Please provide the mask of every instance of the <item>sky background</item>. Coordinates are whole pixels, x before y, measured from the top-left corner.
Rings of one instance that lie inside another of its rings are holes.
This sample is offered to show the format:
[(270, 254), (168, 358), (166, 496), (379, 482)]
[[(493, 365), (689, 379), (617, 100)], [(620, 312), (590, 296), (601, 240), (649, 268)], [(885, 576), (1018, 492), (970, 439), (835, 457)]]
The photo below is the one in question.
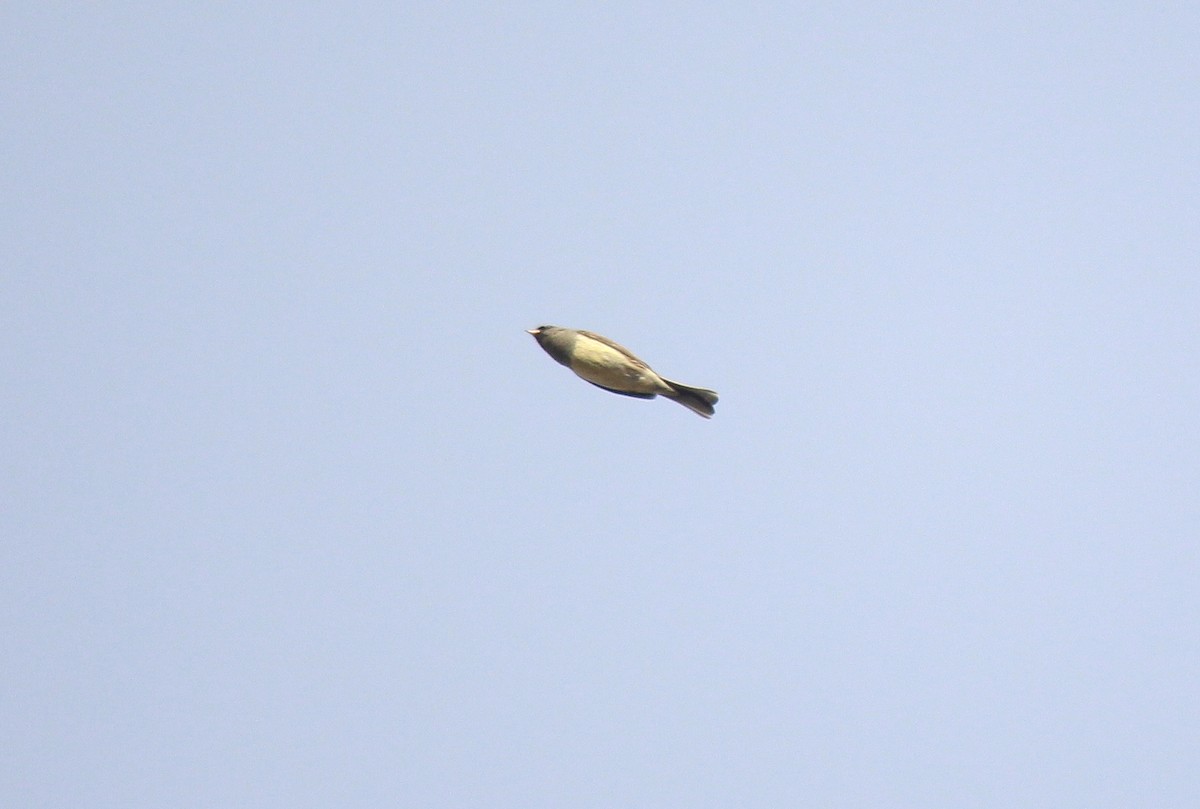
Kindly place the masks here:
[[(0, 804), (27, 807), (1180, 807), (1200, 805), (1200, 8), (1193, 3), (533, 4), (16, 4), (0, 11), (0, 324), (0, 630)], [(671, 403), (611, 396), (573, 377), (523, 332), (543, 322), (592, 329), (628, 345), (667, 377), (722, 393), (709, 422)]]

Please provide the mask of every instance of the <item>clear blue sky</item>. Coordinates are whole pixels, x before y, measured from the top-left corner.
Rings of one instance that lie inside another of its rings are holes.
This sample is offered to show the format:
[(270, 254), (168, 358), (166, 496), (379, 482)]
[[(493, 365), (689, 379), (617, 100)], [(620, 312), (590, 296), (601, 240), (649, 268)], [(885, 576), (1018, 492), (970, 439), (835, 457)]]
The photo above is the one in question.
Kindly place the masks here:
[[(1200, 805), (1200, 13), (1193, 3), (717, 4), (7, 4), (0, 14), (2, 411), (0, 804), (16, 807), (947, 807), (1183, 807)], [(721, 391), (716, 418), (600, 392), (552, 362), (523, 330), (545, 322), (594, 329), (631, 347), (667, 376)]]

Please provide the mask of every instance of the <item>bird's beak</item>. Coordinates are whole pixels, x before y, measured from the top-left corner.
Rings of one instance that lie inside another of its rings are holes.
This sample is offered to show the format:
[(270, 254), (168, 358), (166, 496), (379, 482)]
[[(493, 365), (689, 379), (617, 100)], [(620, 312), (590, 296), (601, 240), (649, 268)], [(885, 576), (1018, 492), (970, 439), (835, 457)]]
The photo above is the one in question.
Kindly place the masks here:
[(526, 330), (526, 334), (527, 333), (531, 335), (536, 336), (541, 333), (540, 332), (541, 330), (537, 328), (534, 329)]

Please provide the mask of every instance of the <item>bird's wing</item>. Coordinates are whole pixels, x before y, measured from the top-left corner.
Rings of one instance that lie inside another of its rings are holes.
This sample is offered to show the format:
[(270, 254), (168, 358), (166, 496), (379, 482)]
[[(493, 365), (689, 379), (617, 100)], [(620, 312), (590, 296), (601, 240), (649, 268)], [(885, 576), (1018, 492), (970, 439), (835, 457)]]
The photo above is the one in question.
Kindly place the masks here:
[(594, 382), (590, 382), (590, 380), (585, 380), (599, 388), (617, 394), (642, 399), (652, 399), (656, 398), (657, 394), (651, 393), (641, 393), (625, 391), (607, 387)]
[(625, 347), (601, 335), (585, 330), (578, 330), (578, 334), (599, 342), (620, 353), (633, 364), (645, 369), (650, 370), (649, 365), (642, 360)]

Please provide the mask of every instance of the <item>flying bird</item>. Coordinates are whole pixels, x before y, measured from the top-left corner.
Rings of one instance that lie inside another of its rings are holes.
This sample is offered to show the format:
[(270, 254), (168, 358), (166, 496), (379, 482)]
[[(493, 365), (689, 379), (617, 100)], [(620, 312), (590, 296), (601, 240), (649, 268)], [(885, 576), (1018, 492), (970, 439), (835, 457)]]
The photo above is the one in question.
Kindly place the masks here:
[(544, 325), (527, 331), (554, 360), (570, 369), (579, 377), (598, 387), (617, 394), (644, 399), (652, 399), (660, 395), (677, 402), (705, 418), (711, 418), (719, 396), (715, 391), (683, 385), (661, 377), (643, 361), (626, 348), (596, 333), (548, 325)]

